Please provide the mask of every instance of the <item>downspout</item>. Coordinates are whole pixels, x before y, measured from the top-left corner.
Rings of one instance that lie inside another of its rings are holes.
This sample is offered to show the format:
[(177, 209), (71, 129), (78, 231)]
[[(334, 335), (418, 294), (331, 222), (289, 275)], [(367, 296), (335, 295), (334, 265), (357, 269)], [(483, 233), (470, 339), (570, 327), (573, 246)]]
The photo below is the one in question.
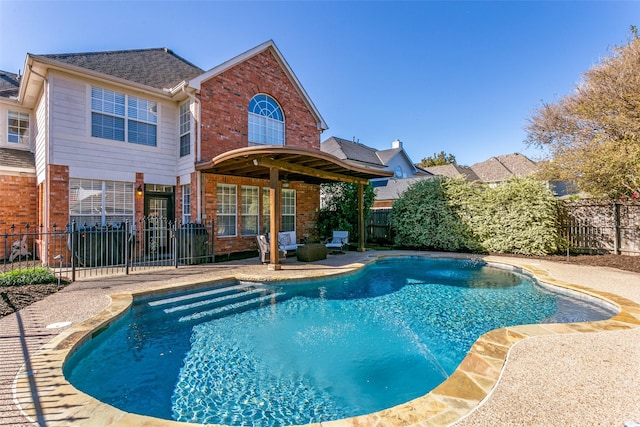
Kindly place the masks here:
[[(201, 109), (201, 104), (198, 98), (193, 94), (186, 90), (185, 86), (182, 86), (182, 91), (193, 101), (196, 106), (193, 128), (196, 133), (196, 154), (196, 162), (201, 161), (201, 129), (200, 125)], [(197, 171), (196, 174), (196, 202), (197, 210), (196, 214), (199, 222), (202, 220), (202, 209), (201, 172)]]

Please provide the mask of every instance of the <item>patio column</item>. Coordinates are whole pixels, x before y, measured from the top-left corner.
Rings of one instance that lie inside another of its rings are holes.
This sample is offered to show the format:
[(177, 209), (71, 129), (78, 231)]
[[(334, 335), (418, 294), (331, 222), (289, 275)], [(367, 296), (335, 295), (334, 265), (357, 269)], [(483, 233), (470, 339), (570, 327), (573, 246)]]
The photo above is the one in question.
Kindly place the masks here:
[(358, 184), (358, 229), (359, 233), (358, 252), (365, 252), (365, 239), (364, 216), (364, 185), (361, 181)]
[(281, 215), (279, 175), (279, 169), (273, 166), (269, 168), (270, 174), (270, 255), (270, 262), (268, 265), (268, 270), (280, 270), (281, 266), (279, 262), (279, 252), (278, 235), (280, 228)]

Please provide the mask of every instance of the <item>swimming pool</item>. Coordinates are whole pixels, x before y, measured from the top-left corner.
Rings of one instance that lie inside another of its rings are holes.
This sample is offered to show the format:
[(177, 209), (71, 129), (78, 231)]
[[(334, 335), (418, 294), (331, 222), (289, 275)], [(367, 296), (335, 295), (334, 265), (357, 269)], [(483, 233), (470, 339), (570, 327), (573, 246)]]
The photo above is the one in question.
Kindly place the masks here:
[[(77, 351), (65, 366), (65, 374), (77, 388), (125, 411), (184, 421), (244, 425), (286, 425), (322, 421), (377, 411), (428, 393), (454, 371), (475, 340), (489, 330), (514, 324), (607, 319), (614, 313), (598, 305), (567, 298), (536, 286), (528, 277), (476, 262), (412, 257), (379, 261), (354, 274), (330, 280), (265, 284), (230, 282), (227, 286), (153, 298), (138, 299), (128, 314)], [(210, 301), (221, 298), (226, 303), (223, 309)]]

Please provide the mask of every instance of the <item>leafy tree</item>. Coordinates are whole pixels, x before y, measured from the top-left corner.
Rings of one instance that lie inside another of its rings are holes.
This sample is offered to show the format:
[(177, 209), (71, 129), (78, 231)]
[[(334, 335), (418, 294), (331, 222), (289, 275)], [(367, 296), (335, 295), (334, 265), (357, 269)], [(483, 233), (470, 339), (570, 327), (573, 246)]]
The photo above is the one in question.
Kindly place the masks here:
[[(358, 233), (358, 184), (341, 182), (335, 182), (321, 185), (321, 208), (318, 217), (318, 235), (321, 237), (331, 237), (333, 230), (343, 230), (349, 232), (350, 241), (358, 241), (359, 236)], [(373, 187), (370, 185), (364, 186), (363, 201), (365, 222), (369, 214), (375, 198)]]
[(434, 153), (434, 155), (429, 157), (423, 158), (420, 163), (417, 164), (418, 167), (424, 168), (433, 166), (437, 166), (451, 164), (456, 164), (456, 160), (454, 154), (448, 154), (443, 151), (439, 153)]
[(528, 144), (548, 149), (549, 157), (548, 162), (541, 162), (541, 177), (548, 179), (575, 181), (580, 189), (598, 197), (616, 198), (622, 196), (638, 197), (640, 190), (640, 71), (640, 40), (636, 29), (632, 26), (631, 37), (627, 45), (614, 47), (611, 55), (584, 73), (583, 80), (570, 95), (565, 96), (555, 103), (545, 103), (530, 119), (526, 128)]

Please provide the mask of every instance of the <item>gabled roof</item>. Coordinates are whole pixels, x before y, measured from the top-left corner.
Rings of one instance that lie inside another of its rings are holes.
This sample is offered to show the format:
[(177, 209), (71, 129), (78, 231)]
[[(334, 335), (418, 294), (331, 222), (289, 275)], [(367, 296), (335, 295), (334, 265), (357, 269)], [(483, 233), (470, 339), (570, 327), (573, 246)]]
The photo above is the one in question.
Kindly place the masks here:
[(392, 178), (388, 180), (386, 186), (374, 187), (375, 199), (379, 201), (384, 200), (395, 200), (413, 184), (424, 179), (433, 179), (433, 176), (426, 176), (424, 177), (416, 177), (399, 179), (397, 178)]
[(321, 143), (321, 151), (331, 154), (343, 160), (348, 160), (354, 162), (358, 162), (380, 167), (384, 167), (384, 164), (377, 154), (377, 150), (367, 146), (366, 145), (336, 137), (331, 137)]
[(525, 156), (519, 153), (511, 154), (493, 157), (483, 162), (477, 163), (470, 167), (480, 179), (485, 182), (499, 182), (507, 180), (513, 177), (523, 177), (532, 173), (536, 170), (536, 163), (532, 161)]
[(399, 154), (404, 152), (403, 148), (398, 147), (400, 148), (393, 148), (385, 150), (377, 151), (376, 153), (381, 162), (386, 165), (392, 158)]
[(158, 89), (173, 88), (183, 81), (191, 79), (203, 73), (202, 69), (192, 64), (166, 48), (155, 48), (149, 49), (57, 54), (31, 55), (34, 59), (47, 62), (52, 61), (81, 68), (144, 85)]
[(16, 74), (0, 70), (0, 97), (8, 98), (17, 96), (19, 91), (19, 85), (20, 83), (19, 76)]
[(209, 70), (202, 74), (192, 77), (189, 82), (189, 85), (199, 91), (202, 83), (218, 75), (240, 63), (257, 55), (265, 51), (270, 51), (296, 89), (310, 111), (316, 119), (318, 128), (322, 130), (328, 129), (327, 125), (309, 96), (293, 71), (273, 41), (269, 40)]
[(480, 179), (471, 168), (454, 164), (449, 164), (445, 165), (434, 166), (423, 168), (428, 172), (434, 175), (445, 176), (451, 178), (464, 177), (468, 181), (476, 181), (480, 180)]
[(34, 155), (32, 152), (25, 150), (15, 149), (0, 147), (0, 169), (6, 167), (24, 169), (35, 169), (35, 160)]

